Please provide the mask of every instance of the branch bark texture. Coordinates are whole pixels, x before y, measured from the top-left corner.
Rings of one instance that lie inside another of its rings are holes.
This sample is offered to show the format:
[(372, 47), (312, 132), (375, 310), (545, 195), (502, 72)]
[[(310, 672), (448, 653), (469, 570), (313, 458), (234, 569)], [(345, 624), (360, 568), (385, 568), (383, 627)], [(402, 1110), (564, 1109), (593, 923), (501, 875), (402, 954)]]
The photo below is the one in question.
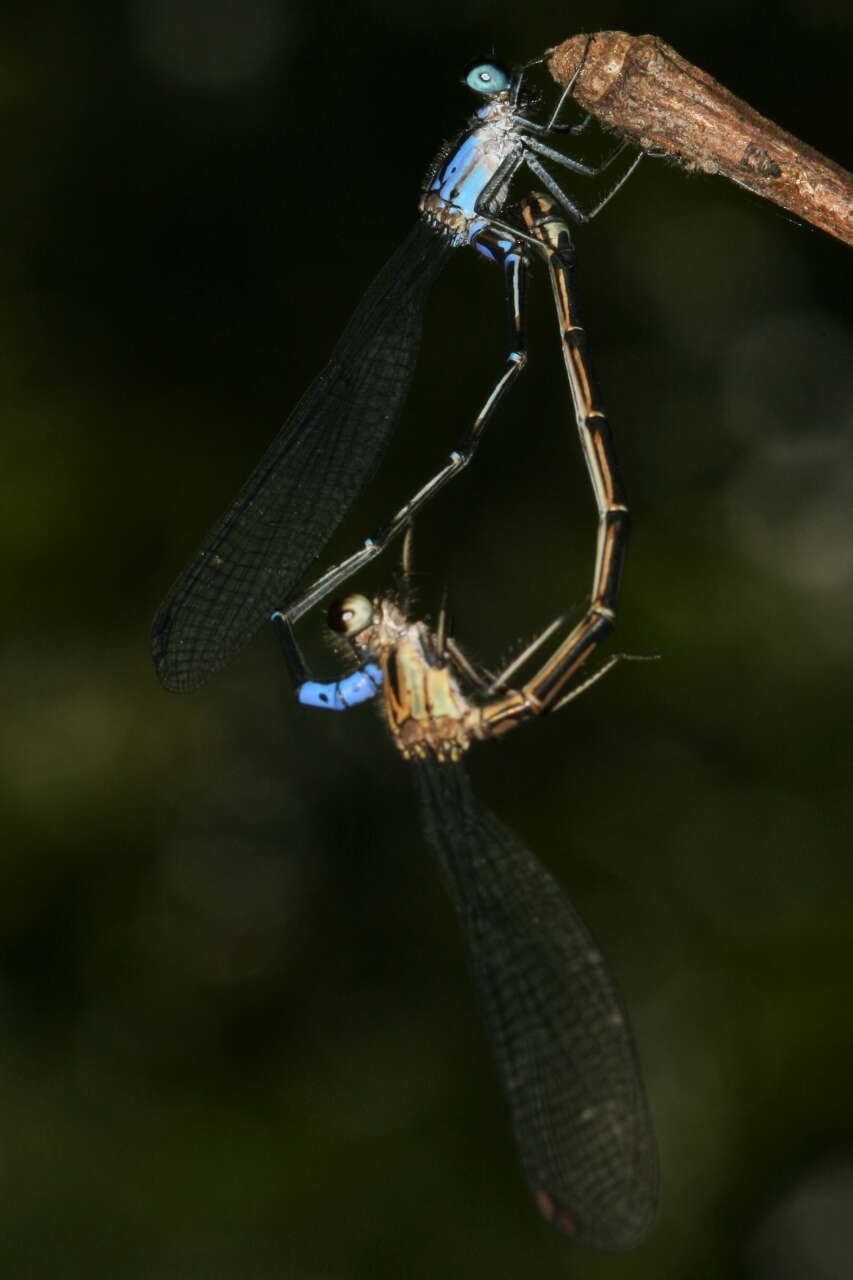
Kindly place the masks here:
[(687, 168), (721, 175), (779, 205), (848, 244), (853, 244), (853, 175), (769, 121), (654, 35), (635, 37), (622, 32), (601, 32), (573, 37), (549, 52), (548, 64), (555, 81), (566, 87), (577, 71), (572, 97), (599, 121), (645, 151), (663, 152)]

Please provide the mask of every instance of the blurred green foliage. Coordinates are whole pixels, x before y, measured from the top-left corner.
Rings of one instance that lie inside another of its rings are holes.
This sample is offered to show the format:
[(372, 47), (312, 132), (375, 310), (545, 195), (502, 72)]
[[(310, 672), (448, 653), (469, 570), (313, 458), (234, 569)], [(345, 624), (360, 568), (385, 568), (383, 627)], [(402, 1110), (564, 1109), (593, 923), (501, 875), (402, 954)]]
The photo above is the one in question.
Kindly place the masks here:
[[(831, 1280), (849, 1274), (853, 1139), (850, 715), (853, 698), (853, 394), (850, 375), (849, 250), (727, 184), (648, 161), (598, 221), (577, 234), (586, 318), (635, 516), (617, 645), (663, 661), (623, 666), (564, 714), (472, 756), (478, 790), (556, 872), (600, 939), (631, 1009), (662, 1145), (662, 1219), (649, 1243), (630, 1257), (596, 1258), (541, 1225), (521, 1183), (452, 918), (422, 844), (409, 780), (370, 709), (337, 719), (295, 708), (269, 635), (208, 689), (182, 700), (156, 686), (146, 649), (155, 604), (329, 351), (359, 293), (410, 224), (423, 171), (472, 106), (457, 77), (469, 59), (492, 49), (519, 62), (581, 29), (652, 31), (824, 154), (848, 163), (850, 7), (791, 0), (768, 23), (765, 6), (435, 4), (418, 10), (373, 0), (333, 9), (263, 0), (56, 3), (7, 9), (2, 17), (2, 529), (3, 834), (0, 876), (0, 1265), (8, 1276), (312, 1280), (333, 1277), (682, 1277)], [(566, 607), (581, 609), (591, 570), (595, 517), (569, 417), (544, 286), (532, 297), (531, 366), (471, 468), (419, 523), (416, 551), (426, 613), (448, 584), (459, 640), (492, 664)], [(441, 459), (469, 420), (501, 359), (500, 274), (462, 252), (434, 291), (415, 389), (385, 466), (327, 554), (350, 551)], [(335, 672), (314, 617), (302, 629), (319, 667)], [(366, 590), (388, 584), (390, 561), (364, 577)]]

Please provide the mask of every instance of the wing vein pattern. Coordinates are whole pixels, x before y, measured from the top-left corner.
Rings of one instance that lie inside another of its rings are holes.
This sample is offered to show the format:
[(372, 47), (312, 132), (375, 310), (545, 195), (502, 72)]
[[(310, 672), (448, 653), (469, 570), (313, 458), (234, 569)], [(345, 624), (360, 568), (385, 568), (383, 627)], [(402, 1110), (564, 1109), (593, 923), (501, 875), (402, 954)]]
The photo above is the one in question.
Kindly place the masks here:
[(646, 1233), (657, 1204), (657, 1160), (652, 1128), (627, 1015), (596, 941), (555, 880), (508, 828), (477, 802), (463, 767), (425, 759), (414, 766), (425, 829), (463, 928), (470, 964), (525, 1174), (539, 1207), (550, 1221), (590, 1247), (612, 1251), (630, 1248)]
[(239, 493), (170, 590), (153, 623), (152, 644), (156, 670), (164, 685), (176, 691), (189, 691), (202, 685), (238, 653), (274, 609), (283, 605), (374, 472), (406, 394), (416, 364), (424, 299), (453, 248), (449, 241), (420, 219), (366, 291), (326, 366), (305, 393)]

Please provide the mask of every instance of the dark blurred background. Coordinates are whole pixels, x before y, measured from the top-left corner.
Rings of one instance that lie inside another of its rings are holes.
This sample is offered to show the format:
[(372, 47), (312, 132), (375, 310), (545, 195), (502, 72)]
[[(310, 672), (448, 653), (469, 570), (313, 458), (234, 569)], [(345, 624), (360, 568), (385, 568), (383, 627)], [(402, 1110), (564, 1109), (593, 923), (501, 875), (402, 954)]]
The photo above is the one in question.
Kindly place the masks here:
[[(329, 8), (270, 0), (158, 0), (82, 4), (4, 6), (2, 264), (3, 830), (0, 896), (0, 1265), (7, 1276), (315, 1280), (442, 1276), (832, 1280), (853, 1274), (853, 1081), (849, 722), (853, 696), (853, 455), (848, 249), (733, 186), (648, 160), (592, 227), (577, 232), (585, 314), (635, 517), (616, 646), (662, 660), (622, 666), (563, 714), (471, 754), (477, 790), (557, 874), (599, 938), (631, 1009), (662, 1149), (662, 1215), (651, 1240), (633, 1255), (597, 1258), (541, 1225), (522, 1184), (453, 919), (420, 834), (411, 781), (371, 708), (336, 718), (294, 706), (271, 634), (198, 695), (170, 696), (154, 681), (146, 634), (158, 601), (322, 363), (365, 285), (411, 225), (421, 179), (435, 151), (473, 108), (458, 79), (469, 60), (492, 51), (520, 62), (580, 30), (652, 31), (816, 149), (848, 165), (850, 7), (837, 0), (760, 4), (355, 4)], [(470, 469), (418, 524), (420, 607), (432, 614), (446, 583), (460, 641), (494, 665), (565, 607), (581, 611), (590, 580), (595, 526), (541, 274), (531, 302), (531, 364)], [(462, 251), (441, 278), (428, 307), (422, 362), (386, 464), (323, 559), (349, 552), (439, 463), (471, 417), (502, 360), (501, 274)], [(324, 675), (338, 673), (317, 612), (299, 632)], [(369, 591), (392, 580), (393, 552), (358, 584)]]

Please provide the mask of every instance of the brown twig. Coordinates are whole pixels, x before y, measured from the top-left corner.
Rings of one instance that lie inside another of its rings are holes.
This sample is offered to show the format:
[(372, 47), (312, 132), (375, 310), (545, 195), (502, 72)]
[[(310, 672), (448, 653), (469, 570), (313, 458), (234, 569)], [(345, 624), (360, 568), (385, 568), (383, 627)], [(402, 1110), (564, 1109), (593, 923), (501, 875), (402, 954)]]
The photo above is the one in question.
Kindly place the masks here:
[(601, 32), (573, 37), (548, 53), (551, 75), (565, 87), (582, 63), (571, 94), (578, 103), (605, 125), (646, 151), (662, 151), (688, 168), (722, 175), (770, 200), (848, 244), (853, 244), (853, 176), (761, 115), (653, 35), (634, 37), (622, 32)]

